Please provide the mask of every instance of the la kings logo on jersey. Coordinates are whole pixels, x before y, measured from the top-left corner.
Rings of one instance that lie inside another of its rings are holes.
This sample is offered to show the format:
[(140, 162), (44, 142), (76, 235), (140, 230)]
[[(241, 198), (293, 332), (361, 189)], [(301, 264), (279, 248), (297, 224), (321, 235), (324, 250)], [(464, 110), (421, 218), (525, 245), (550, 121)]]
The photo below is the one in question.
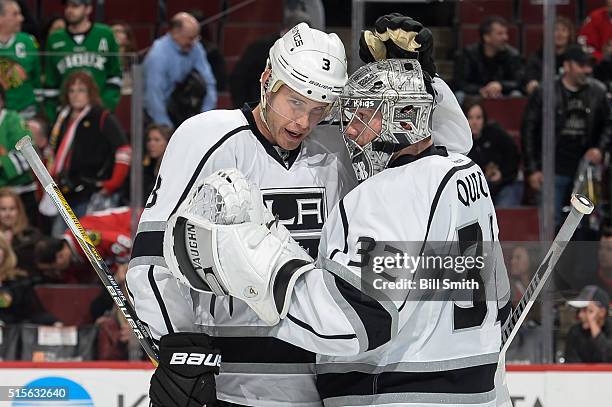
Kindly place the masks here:
[(269, 210), (279, 218), (279, 223), (283, 224), (290, 232), (292, 236), (302, 247), (308, 251), (311, 256), (316, 256), (322, 228), (327, 216), (327, 204), (325, 191), (325, 187), (306, 187), (302, 188), (281, 188), (263, 189), (262, 192), (264, 203)]

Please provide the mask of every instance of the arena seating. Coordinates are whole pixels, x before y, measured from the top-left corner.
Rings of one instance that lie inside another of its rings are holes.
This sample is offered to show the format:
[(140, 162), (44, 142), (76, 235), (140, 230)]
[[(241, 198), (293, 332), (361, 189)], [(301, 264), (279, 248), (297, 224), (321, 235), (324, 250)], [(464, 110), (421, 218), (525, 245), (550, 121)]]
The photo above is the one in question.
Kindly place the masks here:
[(539, 215), (538, 208), (534, 207), (519, 208), (496, 209), (497, 219), (500, 232), (499, 237), (500, 241), (539, 241)]
[[(519, 17), (522, 22), (526, 24), (541, 24), (543, 21), (543, 0), (533, 1), (535, 0), (520, 0), (519, 5)], [(575, 22), (577, 15), (577, 4), (576, 0), (565, 0), (564, 4), (556, 5), (556, 15), (566, 17)]]
[(71, 325), (78, 326), (93, 323), (90, 313), (90, 304), (100, 293), (103, 288), (97, 285), (39, 285), (35, 287), (36, 292), (42, 303), (43, 307), (65, 325)]
[(484, 17), (492, 14), (501, 16), (510, 21), (513, 19), (513, 2), (506, 0), (470, 0), (466, 1), (457, 1), (457, 20), (462, 24), (474, 24), (478, 25)]
[(527, 97), (506, 97), (508, 98), (494, 99), (483, 99), (483, 108), (486, 110), (490, 120), (492, 119), (496, 121), (505, 129), (509, 131), (516, 131), (520, 130), (523, 113), (527, 101)]

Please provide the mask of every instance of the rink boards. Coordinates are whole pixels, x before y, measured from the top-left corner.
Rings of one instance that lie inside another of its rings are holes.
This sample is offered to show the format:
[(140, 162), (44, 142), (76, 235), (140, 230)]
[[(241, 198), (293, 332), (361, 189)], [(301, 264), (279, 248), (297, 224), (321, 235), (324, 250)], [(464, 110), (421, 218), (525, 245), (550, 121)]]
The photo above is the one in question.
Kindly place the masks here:
[[(54, 363), (16, 362), (2, 362), (0, 366), (0, 391), (6, 393), (1, 397), (5, 400), (8, 387), (23, 387), (31, 389), (48, 387), (65, 388), (69, 394), (68, 400), (33, 400), (18, 402), (1, 401), (0, 406), (93, 406), (116, 407), (148, 407), (147, 389), (152, 370), (149, 363), (97, 362), (58, 362)], [(610, 365), (516, 365), (508, 367), (508, 383), (514, 407), (573, 407), (581, 405), (607, 405), (612, 399), (612, 364)]]

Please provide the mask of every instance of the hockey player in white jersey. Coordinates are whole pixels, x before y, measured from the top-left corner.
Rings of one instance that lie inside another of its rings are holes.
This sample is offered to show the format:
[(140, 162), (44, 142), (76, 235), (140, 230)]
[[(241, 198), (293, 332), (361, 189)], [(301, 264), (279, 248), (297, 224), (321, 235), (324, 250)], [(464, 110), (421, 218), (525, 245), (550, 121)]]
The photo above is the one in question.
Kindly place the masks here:
[[(468, 158), (432, 144), (433, 91), (416, 60), (390, 60), (373, 63), (359, 69), (351, 78), (340, 99), (344, 138), (360, 185), (347, 194), (332, 211), (322, 233), (317, 266), (278, 223), (265, 216), (242, 215), (249, 221), (234, 225), (215, 225), (187, 206), (169, 219), (165, 254), (174, 276), (189, 284), (208, 282), (208, 289), (220, 295), (229, 294), (247, 303), (261, 319), (276, 326), (268, 333), (317, 354), (317, 388), (326, 406), (496, 406), (494, 378), (501, 341), (500, 325), (509, 313), (509, 284), (497, 239), (498, 231), (495, 212), (482, 170)], [(396, 259), (421, 259), (420, 266), (410, 268)], [(450, 265), (436, 265), (435, 258), (451, 259)], [(267, 212), (255, 199), (250, 204)], [(197, 254), (183, 248), (188, 242)]]
[[(186, 371), (173, 371), (163, 356), (186, 355), (196, 345), (200, 354), (223, 355), (221, 371), (217, 378), (217, 395), (220, 400), (243, 405), (282, 406), (288, 405), (319, 406), (321, 401), (315, 386), (314, 371), (315, 353), (274, 337), (274, 328), (268, 328), (244, 302), (191, 290), (192, 283), (182, 284), (171, 275), (162, 254), (162, 241), (166, 220), (179, 209), (194, 185), (221, 168), (238, 167), (249, 181), (261, 187), (265, 203), (299, 242), (315, 256), (322, 225), (332, 207), (356, 183), (341, 139), (315, 125), (324, 116), (344, 84), (346, 65), (343, 48), (337, 37), (299, 25), (280, 38), (270, 52), (270, 64), (262, 76), (262, 102), (254, 110), (214, 111), (201, 114), (185, 122), (174, 134), (164, 158), (156, 186), (149, 199), (138, 229), (128, 275), (128, 286), (139, 318), (148, 324), (154, 338), (161, 338), (160, 352), (163, 361), (153, 377), (150, 392), (154, 404), (171, 405), (210, 401), (211, 391), (187, 391), (204, 377), (213, 385), (212, 374), (217, 367), (195, 366), (201, 369), (189, 373), (193, 379), (185, 379)], [(439, 95), (440, 117), (433, 122), (441, 142), (461, 152), (471, 149), (471, 135), (465, 119), (448, 86), (440, 79), (434, 83)], [(182, 382), (174, 387), (171, 382)]]

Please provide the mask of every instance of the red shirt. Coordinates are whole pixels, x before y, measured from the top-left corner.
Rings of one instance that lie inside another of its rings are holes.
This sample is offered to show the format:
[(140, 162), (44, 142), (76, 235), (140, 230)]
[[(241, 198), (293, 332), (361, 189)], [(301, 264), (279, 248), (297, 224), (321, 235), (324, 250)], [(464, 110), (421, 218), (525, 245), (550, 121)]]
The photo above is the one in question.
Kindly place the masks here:
[(602, 51), (604, 47), (612, 38), (612, 18), (609, 13), (607, 7), (603, 7), (595, 10), (589, 15), (580, 31), (579, 36), (580, 38), (585, 40), (587, 46), (593, 48), (593, 54), (599, 63), (603, 56)]
[[(94, 213), (85, 216), (80, 219), (81, 224), (88, 234), (91, 240), (99, 253), (108, 265), (112, 265), (115, 263), (124, 263), (128, 261), (130, 257), (132, 244), (131, 239), (131, 209), (128, 207), (122, 207)], [(63, 235), (75, 252), (79, 254), (83, 262), (87, 263), (88, 261), (81, 249), (76, 239), (69, 230)]]

